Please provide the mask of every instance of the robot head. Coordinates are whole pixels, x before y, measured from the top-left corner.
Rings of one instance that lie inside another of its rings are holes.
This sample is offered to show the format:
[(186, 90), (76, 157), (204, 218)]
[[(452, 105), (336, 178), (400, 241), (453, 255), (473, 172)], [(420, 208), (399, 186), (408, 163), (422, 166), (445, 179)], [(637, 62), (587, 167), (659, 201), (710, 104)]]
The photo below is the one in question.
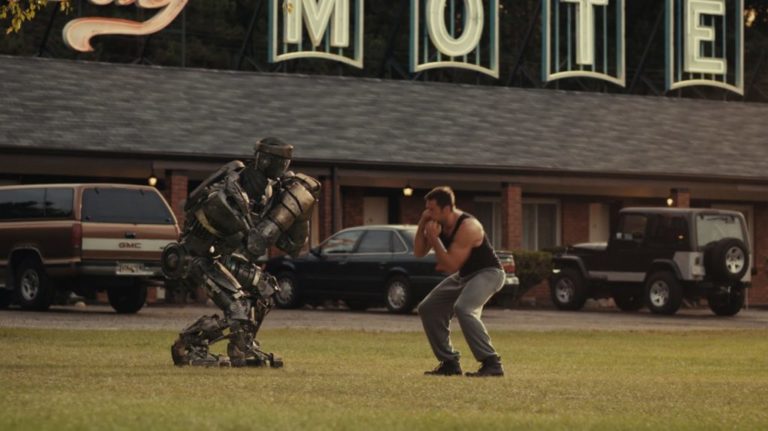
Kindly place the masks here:
[(292, 155), (293, 146), (286, 143), (279, 138), (267, 137), (257, 142), (254, 148), (256, 169), (264, 173), (268, 178), (275, 179), (284, 174), (290, 163)]

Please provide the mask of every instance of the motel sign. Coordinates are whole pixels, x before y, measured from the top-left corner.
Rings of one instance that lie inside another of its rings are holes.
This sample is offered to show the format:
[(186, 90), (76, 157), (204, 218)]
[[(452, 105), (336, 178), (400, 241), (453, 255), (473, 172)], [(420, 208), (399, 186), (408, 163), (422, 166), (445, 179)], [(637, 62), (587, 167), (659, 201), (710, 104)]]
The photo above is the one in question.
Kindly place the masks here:
[[(698, 85), (712, 86), (743, 94), (744, 0), (665, 0), (666, 50), (666, 90)], [(547, 82), (565, 78), (582, 77), (604, 80), (622, 87), (626, 84), (625, 47), (625, 0), (542, 0), (542, 80)], [(410, 69), (412, 73), (439, 68), (462, 68), (499, 78), (499, 0), (410, 0)], [(321, 58), (344, 63), (357, 68), (363, 68), (364, 0), (268, 0), (268, 60), (273, 63), (300, 58)], [(188, 0), (114, 0), (119, 5), (135, 4), (139, 7), (160, 10), (145, 23), (107, 18), (81, 18), (73, 20), (64, 28), (64, 42), (77, 51), (91, 51), (90, 40), (93, 36), (113, 34), (146, 35), (160, 30), (172, 22), (186, 4)], [(93, 4), (106, 5), (113, 0), (90, 0)]]

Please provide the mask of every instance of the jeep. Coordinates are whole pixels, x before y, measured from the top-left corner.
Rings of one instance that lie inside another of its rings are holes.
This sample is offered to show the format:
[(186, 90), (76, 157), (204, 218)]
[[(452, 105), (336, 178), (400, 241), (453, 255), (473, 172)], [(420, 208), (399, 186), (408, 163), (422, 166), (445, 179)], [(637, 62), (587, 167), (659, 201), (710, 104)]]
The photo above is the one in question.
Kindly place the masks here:
[(156, 189), (146, 186), (111, 184), (49, 184), (51, 185), (0, 186), (0, 308), (16, 303), (23, 308), (45, 310), (63, 293), (74, 292), (86, 297), (95, 297), (97, 291), (106, 290), (109, 302), (118, 313), (136, 313), (146, 302), (148, 284), (161, 283), (162, 277), (159, 260), (163, 247), (178, 238), (179, 230), (174, 216), (167, 203)]
[(612, 297), (617, 307), (626, 311), (637, 311), (646, 305), (653, 313), (670, 315), (677, 312), (685, 298), (693, 302), (705, 297), (710, 308), (716, 315), (729, 316), (737, 314), (744, 304), (746, 288), (751, 285), (751, 252), (745, 219), (740, 212), (711, 209), (681, 208), (623, 208), (619, 213), (617, 228), (611, 235), (607, 243), (588, 243), (574, 245), (553, 256), (553, 272), (549, 281), (552, 301), (560, 310), (580, 310), (588, 298), (605, 298)]

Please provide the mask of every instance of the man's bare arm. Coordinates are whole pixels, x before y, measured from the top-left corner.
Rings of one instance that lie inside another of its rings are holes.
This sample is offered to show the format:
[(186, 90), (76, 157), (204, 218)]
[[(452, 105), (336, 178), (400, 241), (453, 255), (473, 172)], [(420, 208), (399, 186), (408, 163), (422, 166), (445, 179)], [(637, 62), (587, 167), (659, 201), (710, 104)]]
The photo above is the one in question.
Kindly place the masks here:
[(427, 231), (427, 236), (433, 248), (434, 248), (438, 263), (436, 269), (450, 273), (456, 272), (462, 267), (469, 257), (471, 250), (482, 242), (483, 236), (482, 226), (477, 221), (469, 221), (462, 225), (457, 233), (453, 242), (447, 251), (439, 237), (440, 236), (432, 235)]
[(432, 220), (425, 214), (427, 212), (423, 213), (418, 225), (418, 227), (414, 239), (414, 255), (417, 257), (423, 257), (429, 252), (432, 247), (426, 237), (425, 232), (425, 227), (427, 223)]

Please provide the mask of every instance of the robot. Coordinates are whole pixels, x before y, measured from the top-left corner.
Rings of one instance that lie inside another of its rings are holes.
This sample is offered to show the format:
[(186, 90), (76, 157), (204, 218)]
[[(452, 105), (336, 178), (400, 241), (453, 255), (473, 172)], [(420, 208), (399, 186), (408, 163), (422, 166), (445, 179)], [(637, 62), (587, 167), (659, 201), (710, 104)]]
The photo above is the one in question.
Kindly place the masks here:
[[(166, 278), (194, 287), (204, 287), (209, 297), (223, 312), (223, 316), (205, 315), (181, 331), (171, 348), (173, 363), (178, 366), (268, 366), (279, 368), (283, 366), (282, 359), (262, 350), (255, 337), (265, 317), (273, 306), (273, 297), (279, 289), (275, 278), (253, 263), (273, 245), (291, 255), (296, 256), (306, 241), (309, 230), (309, 219), (320, 192), (320, 183), (312, 177), (287, 171), (294, 147), (277, 138), (264, 138), (255, 144), (255, 158), (245, 163), (238, 160), (226, 164), (200, 184), (189, 196), (184, 207), (186, 219), (179, 243), (170, 244), (164, 248), (161, 259), (162, 270)], [(211, 344), (227, 339), (227, 355), (214, 355), (209, 350)]]

